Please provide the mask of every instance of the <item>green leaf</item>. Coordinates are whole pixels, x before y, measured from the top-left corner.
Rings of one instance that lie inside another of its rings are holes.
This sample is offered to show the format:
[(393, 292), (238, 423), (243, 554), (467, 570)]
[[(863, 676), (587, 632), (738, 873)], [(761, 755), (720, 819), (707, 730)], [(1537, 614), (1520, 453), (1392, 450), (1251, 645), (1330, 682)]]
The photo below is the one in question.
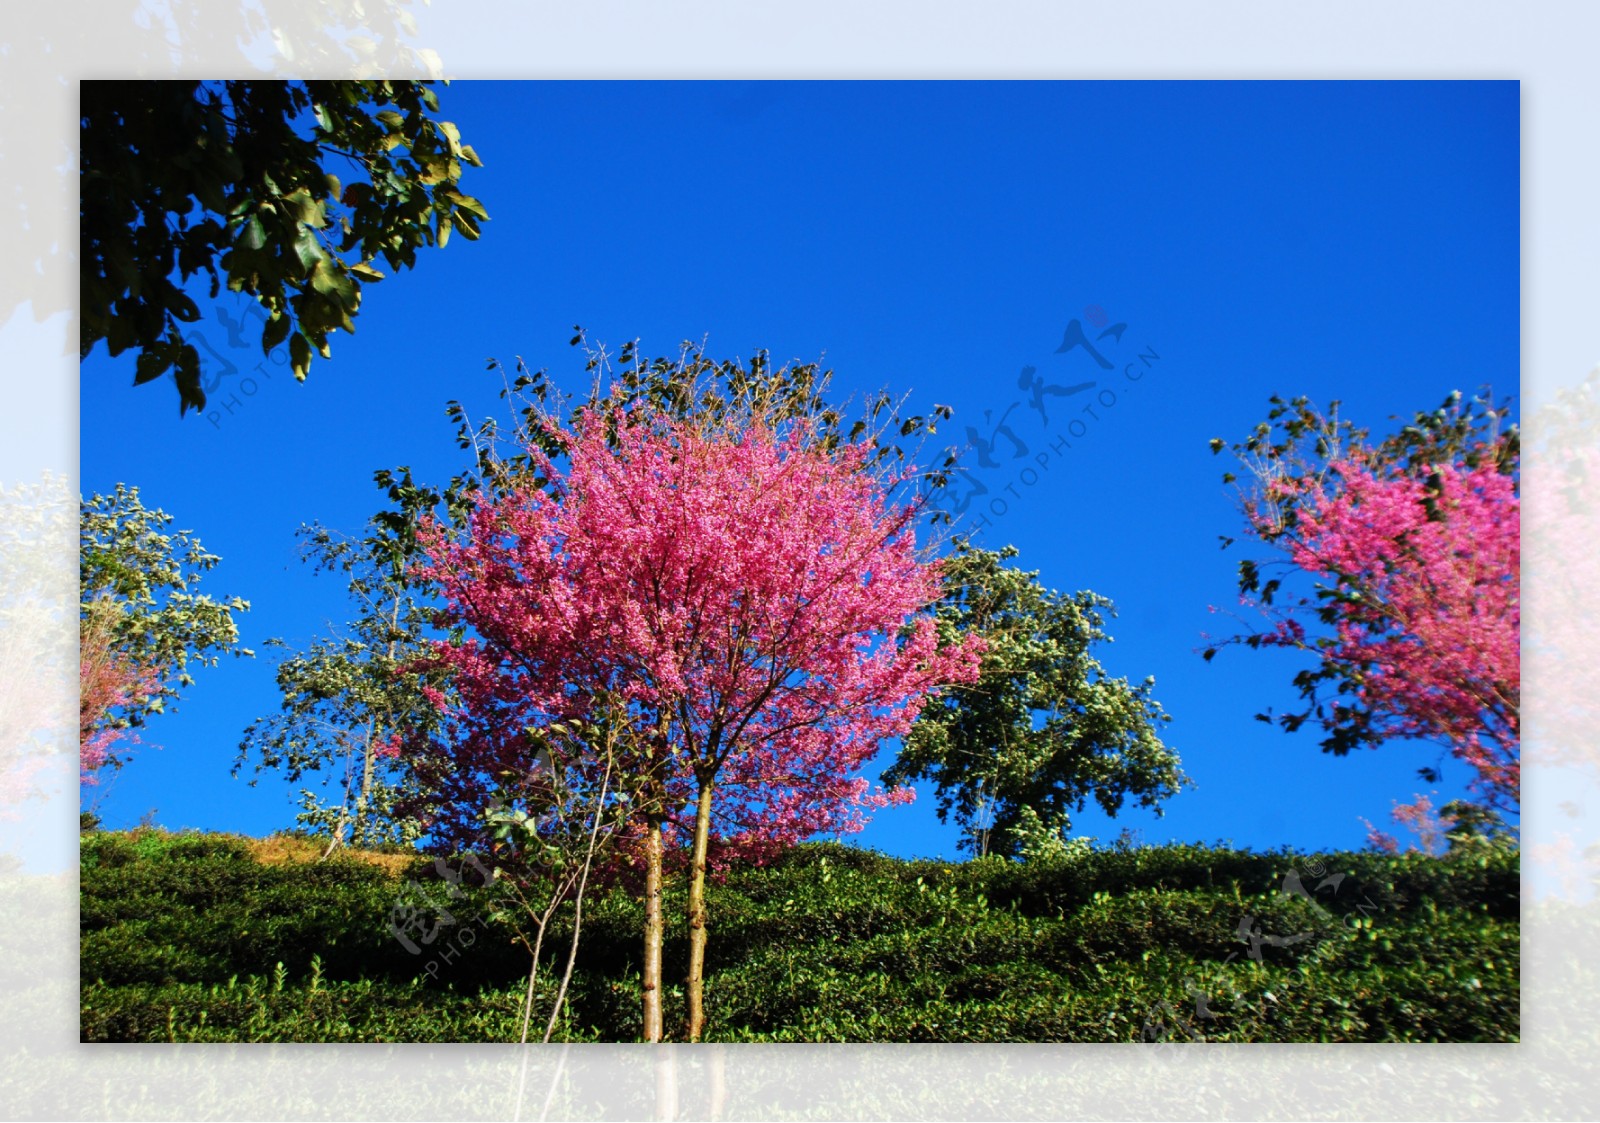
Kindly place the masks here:
[(305, 275), (311, 275), (325, 257), (325, 253), (316, 235), (309, 229), (301, 232), (294, 242), (294, 249)]
[(276, 316), (268, 320), (263, 330), (262, 345), (264, 354), (268, 354), (286, 338), (290, 329), (290, 318), (286, 312), (281, 312)]
[(487, 220), (488, 216), (486, 210), (478, 199), (461, 194), (455, 190), (451, 189), (444, 192), (446, 196), (456, 203), (456, 205), (482, 220)]
[(180, 291), (174, 289), (168, 296), (166, 304), (168, 310), (181, 322), (190, 323), (197, 321), (200, 317), (200, 311), (192, 299)]
[(260, 250), (265, 244), (266, 238), (263, 226), (258, 215), (252, 215), (244, 225), (240, 237), (240, 245), (249, 250)]
[(147, 383), (159, 377), (173, 365), (173, 357), (169, 349), (163, 345), (155, 345), (142, 351), (136, 362), (135, 385)]
[(291, 365), (296, 378), (303, 381), (307, 375), (311, 360), (311, 350), (309, 342), (302, 333), (297, 332), (290, 337), (290, 351)]
[(435, 185), (451, 179), (449, 172), (450, 161), (446, 156), (437, 155), (420, 161), (423, 165), (423, 170), (417, 177), (417, 182), (426, 185)]
[(199, 358), (198, 353), (192, 345), (185, 343), (178, 348), (176, 378), (180, 394), (180, 417), (184, 415), (191, 406), (198, 411), (204, 408), (206, 400), (201, 384)]
[(326, 218), (321, 202), (313, 198), (307, 188), (299, 187), (284, 198), (283, 202), (297, 221), (308, 226), (320, 228), (326, 224)]
[(334, 296), (347, 305), (347, 296), (353, 298), (353, 288), (347, 277), (343, 276), (337, 263), (329, 259), (323, 259), (316, 262), (309, 278), (313, 290), (327, 296)]

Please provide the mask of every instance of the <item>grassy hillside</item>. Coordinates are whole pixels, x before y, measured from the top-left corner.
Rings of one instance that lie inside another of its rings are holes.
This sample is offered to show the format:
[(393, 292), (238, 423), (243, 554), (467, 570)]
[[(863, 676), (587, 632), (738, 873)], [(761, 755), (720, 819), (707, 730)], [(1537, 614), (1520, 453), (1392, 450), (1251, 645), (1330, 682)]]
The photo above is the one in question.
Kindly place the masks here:
[[(1369, 853), (1312, 856), (1185, 846), (1101, 850), (1054, 864), (908, 862), (828, 843), (800, 847), (775, 867), (733, 870), (713, 890), (707, 990), (710, 1041), (1507, 1041), (1519, 1038), (1518, 862), (1515, 853), (1395, 857)], [(82, 1038), (87, 1041), (516, 1041), (529, 959), (509, 926), (490, 918), (500, 890), (462, 886), (456, 898), (425, 864), (397, 854), (353, 854), (318, 863), (314, 846), (293, 840), (144, 831), (82, 835)], [(619, 889), (590, 901), (560, 1040), (637, 1039), (641, 905)], [(687, 963), (681, 886), (668, 888), (668, 977)], [(559, 926), (546, 937), (539, 1005), (547, 1011), (570, 929)], [(391, 918), (423, 918), (410, 932), (413, 953), (390, 930)], [(681, 988), (667, 993), (668, 1031), (682, 1021)]]

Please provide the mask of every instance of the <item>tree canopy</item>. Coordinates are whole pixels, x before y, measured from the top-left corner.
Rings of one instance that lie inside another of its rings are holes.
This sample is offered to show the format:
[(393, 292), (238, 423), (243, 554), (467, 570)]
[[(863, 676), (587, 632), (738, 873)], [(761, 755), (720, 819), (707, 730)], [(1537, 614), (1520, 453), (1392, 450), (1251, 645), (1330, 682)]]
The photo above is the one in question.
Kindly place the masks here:
[(339, 633), (315, 639), (307, 648), (291, 653), (280, 663), (275, 677), (281, 696), (280, 712), (255, 720), (245, 731), (234, 767), (235, 776), (254, 755), (256, 773), (281, 768), (291, 786), (320, 774), (322, 787), (334, 787), (332, 800), (302, 788), (301, 825), (329, 835), (330, 850), (348, 841), (353, 846), (415, 840), (423, 830), (416, 814), (401, 814), (400, 805), (416, 795), (414, 776), (395, 758), (394, 741), (401, 729), (427, 728), (435, 711), (421, 687), (444, 687), (415, 666), (428, 649), (434, 608), (412, 569), (418, 519), (438, 504), (456, 499), (416, 484), (408, 467), (374, 474), (394, 506), (371, 517), (361, 538), (345, 536), (317, 523), (301, 527), (303, 555), (318, 571), (342, 575), (357, 615)]
[[(1251, 474), (1241, 500), (1248, 536), (1273, 551), (1268, 558), (1244, 558), (1239, 565), (1239, 591), (1245, 605), (1259, 610), (1270, 626), (1227, 639), (1205, 651), (1209, 660), (1223, 643), (1296, 649), (1315, 655), (1317, 662), (1293, 678), (1306, 707), (1276, 718), (1290, 732), (1309, 722), (1325, 732), (1323, 749), (1338, 754), (1399, 739), (1432, 740), (1473, 769), (1473, 787), (1490, 806), (1514, 809), (1520, 800), (1520, 434), (1488, 397), (1466, 400), (1457, 392), (1380, 442), (1338, 416), (1338, 402), (1324, 413), (1304, 399), (1273, 399), (1268, 419), (1234, 450)], [(1436, 782), (1438, 769), (1422, 768), (1423, 778)]]
[[(632, 851), (646, 866), (646, 899), (659, 901), (663, 860), (687, 858), (691, 873), (690, 1039), (700, 1034), (707, 857), (734, 853), (761, 859), (810, 834), (859, 830), (862, 812), (890, 800), (854, 773), (880, 742), (909, 724), (924, 695), (966, 664), (937, 643), (931, 619), (904, 637), (900, 630), (938, 595), (936, 573), (915, 546), (915, 524), (924, 507), (912, 485), (932, 483), (895, 441), (934, 428), (950, 411), (903, 418), (885, 394), (870, 399), (856, 424), (823, 399), (828, 375), (811, 364), (770, 368), (766, 355), (719, 363), (687, 343), (678, 357), (647, 362), (628, 344), (616, 369), (603, 350), (589, 349), (592, 390), (566, 419), (549, 380), (520, 363), (502, 393), (522, 402), (507, 443), (493, 419), (471, 429), (454, 403), (459, 445), (475, 453), (477, 476), (457, 483), (470, 508), (451, 510), (454, 532), (423, 533), (426, 567), (449, 606), (443, 620), (471, 635), (438, 650), (459, 693), (438, 736), (408, 742), (406, 751), (428, 790), (440, 797), (431, 836), (459, 846), (484, 837), (486, 805), (518, 817), (558, 800), (573, 778), (592, 780), (597, 761), (569, 731), (627, 723), (630, 732), (616, 744), (617, 798), (632, 800)], [(647, 907), (644, 1036), (659, 1039), (660, 916)]]
[(1129, 798), (1156, 811), (1186, 783), (1176, 754), (1158, 738), (1159, 730), (1169, 719), (1152, 695), (1153, 678), (1136, 685), (1107, 674), (1090, 649), (1109, 640), (1103, 624), (1112, 602), (1088, 591), (1066, 596), (1040, 586), (1037, 573), (1005, 564), (1018, 550), (988, 551), (959, 540), (944, 567), (945, 593), (937, 608), (938, 626), (946, 643), (967, 635), (982, 638), (985, 648), (977, 682), (955, 686), (925, 707), (905, 737), (899, 757), (882, 778), (893, 787), (928, 778), (935, 783), (941, 822), (953, 814), (964, 831), (963, 845), (976, 854), (1030, 857), (1051, 854), (1065, 845), (1073, 814), (1092, 797), (1107, 814), (1115, 814)]
[(482, 165), (455, 125), (440, 118), (434, 84), (420, 81), (88, 81), (81, 84), (81, 354), (103, 340), (112, 356), (137, 351), (136, 385), (174, 374), (181, 412), (205, 407), (199, 352), (183, 330), (202, 313), (185, 286), (198, 274), (207, 274), (213, 299), (225, 288), (256, 300), (263, 314), (260, 342), (265, 353), (286, 342), (294, 375), (304, 380), (315, 353), (331, 358), (329, 334), (337, 328), (353, 333), (365, 283), (380, 281), (379, 258), (393, 271), (413, 267), (420, 247), (446, 244), (454, 230), (474, 240), (488, 216), (482, 204), (459, 187), (464, 165)]
[(118, 484), (112, 495), (95, 495), (80, 505), (80, 633), (82, 640), (80, 683), (85, 708), (80, 708), (81, 744), (86, 770), (114, 761), (108, 752), (112, 739), (102, 734), (137, 727), (193, 683), (190, 665), (214, 665), (220, 654), (252, 655), (240, 644), (235, 614), (249, 610), (249, 603), (238, 596), (222, 600), (198, 591), (201, 579), (222, 560), (206, 551), (192, 531), (168, 529), (174, 519), (163, 511), (144, 507), (138, 488)]

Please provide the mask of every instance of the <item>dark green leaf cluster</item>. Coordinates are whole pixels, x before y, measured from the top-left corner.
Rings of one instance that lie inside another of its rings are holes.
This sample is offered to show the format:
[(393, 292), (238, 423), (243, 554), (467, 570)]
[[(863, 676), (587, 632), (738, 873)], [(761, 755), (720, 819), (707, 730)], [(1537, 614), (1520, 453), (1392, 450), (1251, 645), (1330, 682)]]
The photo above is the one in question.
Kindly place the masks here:
[(1135, 684), (1108, 675), (1093, 654), (1094, 645), (1108, 641), (1103, 618), (1113, 612), (1111, 601), (1087, 591), (1068, 596), (1040, 586), (1036, 573), (1005, 564), (1017, 550), (987, 551), (959, 542), (944, 563), (945, 594), (936, 615), (945, 643), (973, 634), (987, 643), (977, 682), (948, 690), (923, 709), (883, 781), (893, 787), (928, 778), (936, 785), (940, 819), (954, 815), (963, 830), (963, 844), (975, 854), (1041, 857), (1065, 846), (1072, 816), (1092, 797), (1107, 814), (1116, 814), (1128, 800), (1156, 811), (1186, 783), (1176, 753), (1159, 739), (1159, 730), (1169, 719), (1152, 695), (1154, 679)]
[[(315, 352), (330, 358), (328, 336), (335, 328), (353, 332), (364, 283), (384, 279), (373, 263), (381, 258), (393, 271), (413, 267), (419, 247), (446, 244), (455, 229), (474, 240), (487, 214), (481, 202), (459, 190), (463, 164), (482, 165), (455, 125), (441, 119), (432, 83), (417, 81), (95, 81), (80, 85), (81, 353), (104, 339), (111, 355), (137, 350), (136, 384), (174, 372), (182, 410), (205, 407), (197, 350), (183, 332), (201, 313), (184, 286), (196, 274), (208, 274), (212, 299), (224, 288), (254, 298), (266, 314), (261, 340), (264, 353), (286, 342), (296, 378), (305, 378)], [(350, 176), (342, 185), (335, 166)]]
[[(1434, 411), (1418, 411), (1391, 434), (1374, 443), (1370, 431), (1338, 416), (1341, 403), (1334, 399), (1326, 411), (1316, 408), (1305, 395), (1287, 400), (1277, 395), (1270, 396), (1268, 414), (1245, 441), (1229, 445), (1219, 438), (1209, 441), (1214, 455), (1230, 447), (1239, 460), (1265, 462), (1293, 475), (1351, 453), (1366, 455), (1383, 464), (1403, 465), (1411, 470), (1458, 460), (1475, 469), (1485, 458), (1492, 458), (1498, 471), (1514, 475), (1520, 464), (1520, 429), (1507, 421), (1512, 408), (1510, 398), (1496, 403), (1487, 389), (1469, 400), (1458, 390), (1451, 393)], [(1231, 474), (1223, 482), (1234, 482)]]
[[(523, 992), (516, 987), (468, 991), (428, 988), (417, 981), (327, 980), (320, 973), (320, 963), (314, 956), (309, 966), (283, 975), (231, 977), (224, 983), (133, 984), (122, 988), (86, 982), (81, 991), (81, 1034), (84, 1041), (227, 1042), (252, 1041), (299, 1042), (365, 1042), (516, 1041), (521, 1029)], [(547, 1006), (552, 1000), (553, 984), (540, 983), (535, 998)]]
[[(427, 957), (409, 953), (389, 929), (396, 903), (407, 900), (408, 884), (373, 865), (340, 853), (323, 862), (266, 864), (253, 857), (249, 840), (231, 836), (146, 832), (97, 832), (81, 836), (81, 974), (86, 983), (95, 979), (111, 985), (226, 982), (230, 976), (269, 975), (279, 960), (302, 972), (314, 954), (320, 957), (326, 979), (348, 981), (371, 977), (406, 982), (424, 971)], [(475, 955), (450, 974), (455, 981), (475, 985), (525, 975), (526, 953), (511, 946), (514, 934), (507, 930), (483, 937)], [(426, 861), (418, 858), (405, 878), (429, 884), (436, 899), (445, 900), (458, 925), (470, 925), (493, 912), (492, 897), (464, 877), (461, 898), (450, 898)]]

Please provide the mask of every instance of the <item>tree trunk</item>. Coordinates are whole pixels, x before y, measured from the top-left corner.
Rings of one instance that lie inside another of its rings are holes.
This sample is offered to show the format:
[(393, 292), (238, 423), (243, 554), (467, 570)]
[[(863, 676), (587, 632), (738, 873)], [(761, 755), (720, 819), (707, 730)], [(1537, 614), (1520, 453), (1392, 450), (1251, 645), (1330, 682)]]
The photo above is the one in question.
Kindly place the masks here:
[(374, 771), (375, 741), (382, 728), (375, 720), (369, 724), (369, 730), (365, 745), (361, 786), (358, 793), (352, 827), (351, 845), (358, 846), (365, 842), (370, 842), (370, 832), (362, 829), (367, 825), (369, 800)]
[(647, 823), (646, 848), (647, 870), (646, 874), (643, 985), (643, 1037), (646, 1042), (661, 1042), (663, 1034), (661, 971), (663, 933), (662, 908), (662, 819), (653, 813)]
[(341, 844), (343, 840), (343, 835), (349, 820), (348, 811), (348, 783), (345, 794), (345, 801), (341, 809), (339, 821), (331, 833), (330, 842), (321, 855), (321, 860), (326, 860)]
[[(374, 774), (376, 740), (384, 728), (375, 716), (370, 720), (364, 753), (362, 781), (357, 800), (353, 828), (353, 842), (359, 844), (364, 841), (371, 843), (371, 833), (368, 822), (368, 810)], [(395, 654), (401, 598), (398, 592), (394, 596), (386, 650), (387, 668), (392, 668)]]
[(549, 1043), (567, 995), (568, 989), (574, 970), (580, 935), (587, 881), (594, 858), (600, 823), (604, 813), (604, 802), (611, 776), (610, 754), (597, 801), (582, 869), (577, 883), (574, 907), (573, 929), (564, 973), (554, 1000), (544, 1036), (544, 1043)]
[(690, 931), (689, 969), (687, 981), (688, 1015), (688, 1040), (698, 1042), (701, 1038), (704, 1026), (703, 993), (704, 957), (707, 938), (707, 912), (705, 900), (706, 867), (713, 785), (709, 777), (701, 777), (696, 812), (688, 903)]

